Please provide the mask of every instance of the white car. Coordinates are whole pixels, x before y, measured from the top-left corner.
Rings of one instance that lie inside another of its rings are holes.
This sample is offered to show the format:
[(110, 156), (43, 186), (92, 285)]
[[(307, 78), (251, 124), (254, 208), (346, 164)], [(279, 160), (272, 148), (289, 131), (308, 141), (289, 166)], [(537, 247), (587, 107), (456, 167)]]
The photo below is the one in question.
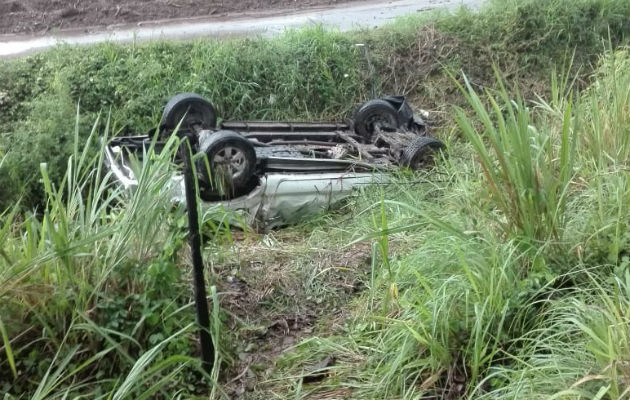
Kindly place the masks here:
[[(432, 161), (434, 153), (445, 148), (442, 142), (427, 135), (427, 124), (413, 112), (402, 96), (391, 96), (369, 101), (360, 106), (350, 121), (342, 123), (330, 122), (288, 122), (232, 121), (216, 124), (216, 113), (211, 103), (199, 95), (184, 93), (175, 96), (166, 104), (158, 134), (158, 140), (170, 137), (174, 131), (189, 138), (194, 152), (206, 154), (195, 161), (201, 197), (206, 208), (221, 207), (238, 213), (251, 225), (261, 229), (271, 229), (294, 222), (305, 216), (326, 210), (342, 199), (352, 194), (354, 187), (387, 182), (389, 171), (399, 166), (417, 169)], [(151, 143), (152, 137), (148, 134), (113, 138), (105, 148), (105, 163), (120, 183), (129, 189), (138, 183), (128, 163), (128, 155), (144, 151)], [(176, 175), (171, 178), (174, 201), (185, 202), (183, 175)]]

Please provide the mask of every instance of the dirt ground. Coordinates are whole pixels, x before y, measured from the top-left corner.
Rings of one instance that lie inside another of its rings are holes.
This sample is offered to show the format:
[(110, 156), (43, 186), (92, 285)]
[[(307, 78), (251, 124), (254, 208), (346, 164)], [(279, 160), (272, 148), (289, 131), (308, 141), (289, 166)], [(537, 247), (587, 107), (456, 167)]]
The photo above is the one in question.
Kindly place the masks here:
[(52, 31), (76, 28), (101, 28), (118, 24), (125, 24), (179, 18), (201, 17), (222, 19), (231, 14), (254, 13), (265, 11), (275, 11), (279, 12), (348, 2), (353, 0), (0, 0), (0, 34), (43, 34)]
[(221, 344), (236, 356), (223, 367), (222, 384), (230, 399), (254, 399), (262, 389), (259, 385), (273, 374), (276, 359), (285, 351), (307, 337), (314, 335), (327, 335), (345, 320), (348, 302), (363, 291), (370, 269), (371, 247), (369, 243), (358, 243), (352, 246), (335, 248), (317, 248), (304, 245), (299, 230), (290, 228), (267, 235), (265, 239), (233, 232), (234, 244), (217, 248), (224, 257), (212, 266), (222, 310), (226, 312), (225, 328), (230, 332), (228, 342)]

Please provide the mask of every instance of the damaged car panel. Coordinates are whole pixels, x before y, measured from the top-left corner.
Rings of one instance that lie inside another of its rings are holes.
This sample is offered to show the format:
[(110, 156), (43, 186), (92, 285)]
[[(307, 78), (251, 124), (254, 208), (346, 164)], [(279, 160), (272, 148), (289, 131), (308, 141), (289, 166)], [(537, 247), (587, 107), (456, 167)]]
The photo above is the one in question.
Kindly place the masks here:
[[(204, 211), (210, 215), (215, 211), (228, 211), (230, 223), (234, 225), (246, 224), (259, 230), (265, 231), (298, 222), (306, 216), (315, 215), (326, 211), (336, 204), (352, 195), (359, 188), (370, 185), (386, 183), (388, 179), (387, 174), (345, 172), (347, 173), (312, 173), (308, 174), (276, 173), (265, 174), (260, 180), (260, 184), (247, 194), (228, 200), (203, 203)], [(185, 204), (184, 185), (182, 176), (172, 179), (173, 200), (178, 203)]]
[[(191, 140), (191, 149), (197, 154), (195, 163), (201, 198), (206, 209), (222, 208), (239, 214), (250, 225), (263, 229), (270, 229), (294, 222), (305, 216), (323, 211), (350, 195), (357, 186), (386, 182), (390, 171), (398, 165), (418, 170), (430, 162), (435, 152), (444, 149), (444, 143), (427, 135), (427, 124), (413, 112), (402, 96), (390, 96), (365, 102), (348, 122), (297, 122), (229, 121), (217, 124), (214, 106), (200, 95), (183, 93), (174, 97), (167, 103), (158, 132), (156, 148), (175, 132), (179, 135), (186, 134)], [(150, 134), (114, 138), (105, 147), (105, 164), (124, 188), (131, 188), (138, 183), (130, 165), (130, 157), (141, 158), (153, 139)], [(183, 177), (176, 172), (170, 181), (174, 201), (183, 202)]]

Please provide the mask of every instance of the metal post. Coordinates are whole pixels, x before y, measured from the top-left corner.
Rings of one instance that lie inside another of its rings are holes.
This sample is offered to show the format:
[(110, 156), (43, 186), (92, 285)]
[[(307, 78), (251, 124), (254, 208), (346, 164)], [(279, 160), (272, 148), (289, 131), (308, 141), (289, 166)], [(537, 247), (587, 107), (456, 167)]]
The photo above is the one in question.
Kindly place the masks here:
[(201, 358), (203, 368), (210, 374), (213, 367), (215, 353), (214, 347), (210, 333), (210, 324), (206, 292), (199, 225), (198, 219), (197, 198), (191, 159), (190, 139), (186, 135), (183, 139), (180, 149), (181, 154), (184, 161), (184, 178), (186, 202), (189, 230), (189, 243), (191, 248), (191, 252), (193, 265), (193, 276), (197, 323), (199, 324), (199, 336), (201, 348)]

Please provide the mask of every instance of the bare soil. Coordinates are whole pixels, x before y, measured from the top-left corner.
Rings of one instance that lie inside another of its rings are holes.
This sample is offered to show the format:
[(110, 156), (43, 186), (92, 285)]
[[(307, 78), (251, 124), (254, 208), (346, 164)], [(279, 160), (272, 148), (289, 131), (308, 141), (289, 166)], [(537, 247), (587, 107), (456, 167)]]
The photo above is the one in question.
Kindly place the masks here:
[(51, 31), (84, 28), (99, 28), (121, 24), (131, 24), (140, 22), (184, 18), (192, 18), (223, 19), (234, 14), (255, 13), (267, 11), (287, 12), (306, 8), (344, 3), (353, 0), (0, 0), (0, 34), (43, 34)]
[(300, 234), (294, 230), (274, 232), (272, 244), (263, 244), (263, 240), (248, 234), (244, 237), (233, 231), (234, 244), (220, 250), (226, 255), (224, 262), (214, 263), (213, 270), (222, 310), (230, 316), (225, 321), (225, 326), (230, 332), (230, 343), (223, 343), (236, 358), (223, 368), (222, 386), (231, 399), (248, 398), (259, 389), (259, 383), (268, 379), (274, 371), (275, 360), (285, 351), (305, 338), (315, 334), (325, 336), (345, 320), (346, 307), (349, 301), (362, 291), (370, 269), (371, 246), (367, 243), (359, 243), (352, 246), (332, 249), (310, 248), (302, 247)]

